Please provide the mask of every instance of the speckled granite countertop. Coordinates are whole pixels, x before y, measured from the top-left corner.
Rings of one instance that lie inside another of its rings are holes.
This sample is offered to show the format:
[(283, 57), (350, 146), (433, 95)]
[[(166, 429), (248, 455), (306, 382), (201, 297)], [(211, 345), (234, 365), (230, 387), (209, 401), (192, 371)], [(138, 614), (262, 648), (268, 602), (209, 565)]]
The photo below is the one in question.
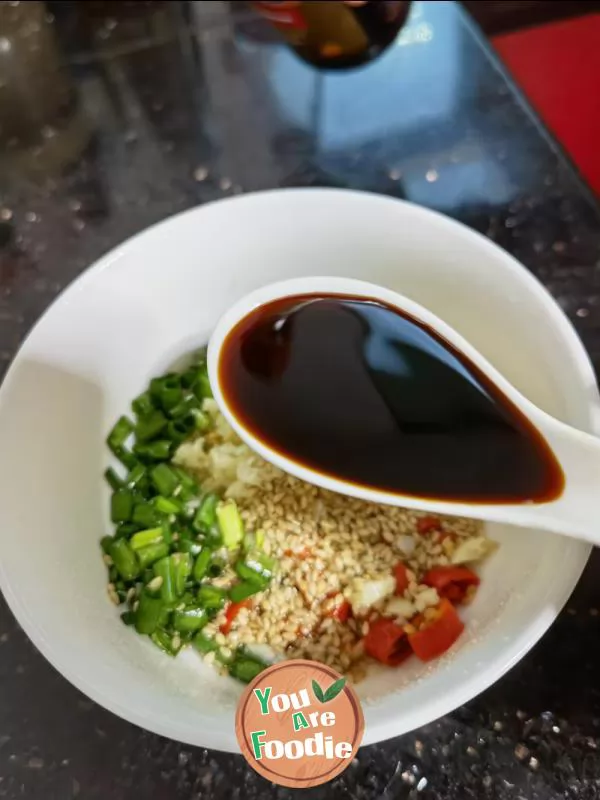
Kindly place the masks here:
[[(349, 186), (400, 196), (441, 210), (490, 236), (529, 267), (548, 287), (579, 330), (596, 367), (600, 366), (600, 218), (594, 200), (533, 116), (483, 41), (455, 3), (416, 2), (410, 23), (396, 44), (379, 60), (357, 72), (325, 76), (301, 63), (243, 8), (222, 3), (77, 3), (0, 2), (0, 377), (31, 326), (59, 291), (101, 254), (158, 219), (214, 198), (275, 186), (318, 185)], [(366, 800), (497, 798), (507, 800), (598, 797), (600, 790), (600, 594), (597, 587), (600, 559), (595, 553), (569, 604), (537, 647), (501, 681), (467, 706), (413, 734), (364, 749), (342, 777), (329, 785), (305, 792), (302, 797)], [(139, 730), (91, 703), (58, 675), (32, 647), (2, 602), (0, 614), (0, 797), (55, 800), (75, 797), (120, 800), (155, 798), (288, 798), (297, 793), (269, 786), (236, 756), (185, 747)]]

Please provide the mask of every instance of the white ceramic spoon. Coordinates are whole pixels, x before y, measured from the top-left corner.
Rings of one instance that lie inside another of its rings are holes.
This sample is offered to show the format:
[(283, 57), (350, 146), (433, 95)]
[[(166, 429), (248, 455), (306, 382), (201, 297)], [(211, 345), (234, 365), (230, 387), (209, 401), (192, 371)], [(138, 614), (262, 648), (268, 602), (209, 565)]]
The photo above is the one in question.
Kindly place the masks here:
[[(208, 349), (208, 371), (215, 398), (222, 412), (244, 442), (266, 460), (298, 478), (333, 491), (375, 502), (541, 529), (600, 544), (600, 439), (562, 423), (535, 406), (510, 384), (474, 347), (452, 328), (424, 307), (388, 289), (362, 281), (335, 277), (307, 277), (270, 284), (245, 296), (223, 315), (211, 336)], [(327, 295), (351, 295), (382, 302), (394, 306), (433, 329), (478, 367), (529, 420), (546, 440), (564, 472), (565, 486), (560, 496), (547, 502), (497, 503), (467, 503), (416, 497), (379, 490), (349, 483), (342, 479), (322, 474), (275, 451), (245, 428), (227, 403), (220, 384), (218, 367), (221, 349), (228, 333), (242, 319), (259, 306), (277, 299), (302, 294)]]

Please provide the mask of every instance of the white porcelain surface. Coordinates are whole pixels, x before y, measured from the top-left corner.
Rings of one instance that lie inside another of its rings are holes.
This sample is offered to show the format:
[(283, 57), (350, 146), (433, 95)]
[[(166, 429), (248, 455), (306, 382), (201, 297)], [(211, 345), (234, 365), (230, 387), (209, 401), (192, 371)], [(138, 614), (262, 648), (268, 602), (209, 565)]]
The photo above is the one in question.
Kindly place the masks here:
[[(530, 400), (561, 419), (589, 431), (598, 431), (599, 407), (592, 368), (570, 324), (542, 287), (513, 259), (484, 238), (443, 217), (406, 203), (368, 194), (314, 189), (270, 192), (232, 199), (189, 211), (152, 228), (100, 259), (53, 304), (24, 343), (0, 390), (0, 585), (13, 611), (32, 640), (57, 669), (91, 698), (136, 724), (184, 742), (235, 751), (234, 709), (241, 687), (203, 667), (191, 651), (173, 661), (121, 624), (105, 593), (106, 576), (97, 541), (109, 531), (108, 492), (101, 475), (108, 461), (104, 438), (111, 425), (152, 376), (170, 366), (182, 354), (206, 342), (217, 320), (234, 302), (253, 289), (277, 280), (319, 273), (365, 279), (400, 292), (426, 306), (465, 336)], [(359, 687), (365, 701), (365, 744), (400, 734), (444, 714), (489, 686), (530, 648), (552, 622), (574, 586), (587, 559), (590, 547), (565, 538), (490, 524), (489, 533), (503, 545), (484, 568), (481, 591), (467, 612), (468, 630), (450, 655), (426, 669), (415, 661), (397, 670), (380, 671)]]

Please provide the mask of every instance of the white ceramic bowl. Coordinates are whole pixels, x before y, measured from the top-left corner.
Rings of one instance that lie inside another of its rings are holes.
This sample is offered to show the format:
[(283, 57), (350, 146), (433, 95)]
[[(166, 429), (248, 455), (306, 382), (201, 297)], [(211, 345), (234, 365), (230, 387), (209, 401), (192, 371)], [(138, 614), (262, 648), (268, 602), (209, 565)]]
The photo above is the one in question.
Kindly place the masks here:
[[(464, 335), (527, 397), (555, 416), (589, 431), (598, 431), (599, 405), (592, 368), (571, 326), (548, 294), (520, 264), (484, 238), (442, 216), (406, 203), (374, 195), (331, 190), (312, 189), (269, 192), (223, 201), (186, 212), (148, 230), (102, 258), (55, 302), (31, 333), (11, 367), (0, 392), (0, 585), (17, 619), (40, 650), (63, 675), (98, 703), (140, 726), (183, 742), (237, 752), (233, 714), (240, 687), (229, 679), (218, 677), (189, 651), (173, 661), (121, 624), (105, 593), (106, 576), (97, 541), (109, 530), (108, 495), (101, 476), (108, 459), (104, 438), (111, 425), (150, 378), (205, 341), (220, 315), (246, 292), (276, 280), (318, 273), (360, 278), (392, 288), (425, 305)], [(400, 669), (378, 671), (358, 687), (365, 701), (366, 744), (406, 732), (444, 714), (488, 687), (529, 650), (552, 622), (574, 586), (587, 559), (590, 547), (565, 538), (489, 525), (489, 533), (503, 545), (484, 568), (481, 590), (466, 614), (469, 628), (451, 654), (426, 669), (414, 660)]]

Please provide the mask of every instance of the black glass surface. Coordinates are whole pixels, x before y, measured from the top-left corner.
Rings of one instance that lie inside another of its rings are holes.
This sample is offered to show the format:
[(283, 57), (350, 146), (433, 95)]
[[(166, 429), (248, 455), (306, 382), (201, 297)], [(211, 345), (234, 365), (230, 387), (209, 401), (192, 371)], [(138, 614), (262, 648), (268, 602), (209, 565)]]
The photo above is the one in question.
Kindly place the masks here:
[[(152, 223), (196, 204), (238, 193), (283, 186), (341, 186), (399, 196), (439, 210), (482, 232), (513, 254), (545, 284), (577, 328), (597, 369), (600, 365), (600, 216), (594, 199), (555, 142), (542, 127), (482, 36), (456, 3), (416, 1), (400, 38), (375, 62), (354, 71), (328, 75), (310, 68), (279, 42), (274, 31), (242, 5), (222, 2), (0, 3), (0, 377), (30, 328), (59, 292), (103, 253)], [(422, 800), (596, 798), (600, 790), (600, 624), (599, 559), (595, 553), (565, 610), (534, 650), (489, 690), (456, 712), (414, 733), (363, 750), (340, 779), (301, 796), (337, 800)], [(187, 747), (142, 731), (93, 704), (57, 674), (27, 640), (2, 601), (0, 612), (0, 797), (97, 800), (289, 798), (300, 794), (270, 786), (237, 756)]]

